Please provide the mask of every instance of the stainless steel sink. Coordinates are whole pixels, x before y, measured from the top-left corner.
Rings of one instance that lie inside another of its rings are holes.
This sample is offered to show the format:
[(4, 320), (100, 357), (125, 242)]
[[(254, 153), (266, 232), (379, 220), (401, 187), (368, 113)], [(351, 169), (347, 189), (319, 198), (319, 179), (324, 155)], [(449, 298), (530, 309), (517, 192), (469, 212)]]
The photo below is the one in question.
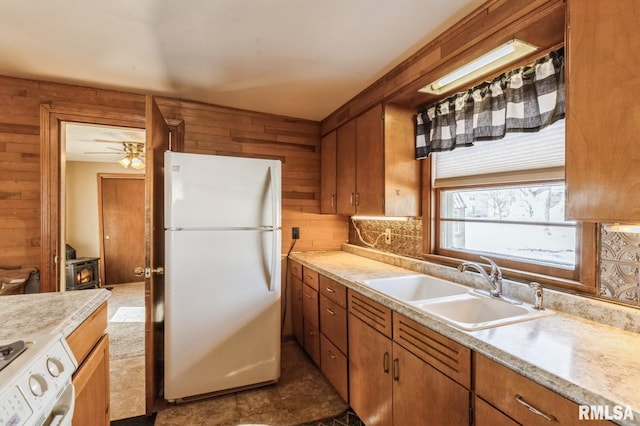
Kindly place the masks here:
[(473, 331), (530, 320), (554, 314), (552, 310), (537, 310), (527, 304), (515, 304), (493, 297), (483, 295), (468, 287), (430, 276), (417, 274), (408, 276), (367, 280), (363, 284), (387, 296), (413, 306), (458, 328), (468, 331)]
[(365, 285), (386, 295), (399, 300), (407, 302), (412, 302), (429, 299), (469, 293), (469, 288), (441, 279), (425, 275), (411, 275), (399, 277), (375, 279), (364, 281)]

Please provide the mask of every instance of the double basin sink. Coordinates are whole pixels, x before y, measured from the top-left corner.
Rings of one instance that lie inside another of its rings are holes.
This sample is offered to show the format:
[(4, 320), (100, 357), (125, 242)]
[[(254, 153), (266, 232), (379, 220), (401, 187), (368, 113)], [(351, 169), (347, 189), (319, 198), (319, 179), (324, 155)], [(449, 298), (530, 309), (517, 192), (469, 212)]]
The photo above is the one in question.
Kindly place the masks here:
[(486, 296), (468, 287), (437, 278), (425, 275), (411, 275), (402, 277), (384, 278), (367, 280), (363, 282), (366, 286), (378, 292), (430, 314), (460, 329), (467, 331), (472, 331), (525, 321), (554, 314), (550, 309), (536, 310), (531, 305), (511, 303), (494, 297)]

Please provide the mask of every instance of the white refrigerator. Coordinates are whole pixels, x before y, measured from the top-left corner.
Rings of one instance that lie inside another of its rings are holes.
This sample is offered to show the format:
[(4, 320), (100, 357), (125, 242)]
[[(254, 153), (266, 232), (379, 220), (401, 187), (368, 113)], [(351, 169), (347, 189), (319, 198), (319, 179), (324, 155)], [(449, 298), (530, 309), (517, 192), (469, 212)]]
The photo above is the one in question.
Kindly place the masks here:
[(170, 402), (276, 382), (280, 376), (281, 262), (281, 164), (279, 160), (270, 160), (165, 152), (165, 398)]

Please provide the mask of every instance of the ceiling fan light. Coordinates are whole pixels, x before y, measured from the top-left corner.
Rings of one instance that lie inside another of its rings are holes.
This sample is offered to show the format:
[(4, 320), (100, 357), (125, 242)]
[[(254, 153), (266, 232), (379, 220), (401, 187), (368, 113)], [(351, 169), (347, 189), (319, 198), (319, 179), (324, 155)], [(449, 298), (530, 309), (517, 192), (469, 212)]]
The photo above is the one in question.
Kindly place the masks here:
[(131, 168), (135, 169), (136, 170), (140, 170), (144, 168), (145, 166), (144, 162), (143, 161), (140, 157), (136, 156), (131, 160)]
[(129, 155), (126, 156), (117, 162), (123, 167), (127, 169), (132, 162), (132, 161)]

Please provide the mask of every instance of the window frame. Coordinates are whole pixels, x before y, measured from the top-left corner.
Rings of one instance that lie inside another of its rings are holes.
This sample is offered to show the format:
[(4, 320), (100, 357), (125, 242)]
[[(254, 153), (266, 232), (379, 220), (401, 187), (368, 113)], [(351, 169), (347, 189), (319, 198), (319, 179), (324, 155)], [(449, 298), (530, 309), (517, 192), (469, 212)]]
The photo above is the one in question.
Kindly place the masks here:
[[(576, 222), (576, 264), (573, 270), (528, 262), (517, 261), (496, 255), (489, 256), (502, 268), (504, 278), (522, 281), (536, 281), (544, 285), (557, 288), (591, 294), (597, 293), (596, 265), (597, 261), (597, 223)], [(440, 248), (440, 192), (445, 190), (474, 187), (495, 187), (499, 184), (484, 184), (456, 187), (432, 188), (432, 157), (423, 160), (423, 217), (428, 218), (423, 225), (423, 259), (453, 266), (463, 261), (474, 261), (482, 264), (487, 263), (480, 258), (481, 254)], [(546, 181), (513, 182), (514, 185), (553, 181), (558, 182), (557, 178)], [(507, 183), (499, 185), (510, 185)]]

